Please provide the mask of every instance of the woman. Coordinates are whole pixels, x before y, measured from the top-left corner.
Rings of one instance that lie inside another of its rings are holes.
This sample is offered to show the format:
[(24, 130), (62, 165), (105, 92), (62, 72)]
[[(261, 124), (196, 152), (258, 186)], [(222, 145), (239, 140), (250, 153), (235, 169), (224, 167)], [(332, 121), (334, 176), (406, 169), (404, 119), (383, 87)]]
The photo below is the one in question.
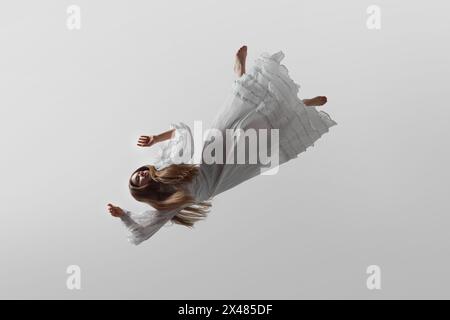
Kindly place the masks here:
[[(141, 136), (138, 141), (139, 147), (148, 147), (163, 141), (167, 141), (159, 160), (156, 164), (140, 167), (130, 176), (129, 187), (132, 196), (138, 201), (146, 203), (155, 208), (140, 214), (135, 214), (108, 203), (108, 209), (112, 216), (120, 218), (131, 232), (129, 239), (133, 244), (138, 244), (149, 238), (168, 221), (190, 227), (205, 217), (211, 205), (209, 201), (215, 196), (261, 173), (268, 166), (260, 161), (234, 164), (234, 151), (239, 142), (233, 138), (231, 143), (221, 150), (216, 148), (213, 153), (222, 161), (208, 162), (203, 161), (198, 165), (191, 163), (194, 152), (192, 134), (190, 128), (181, 122), (177, 125), (172, 125), (172, 129), (161, 134), (152, 136)], [(278, 129), (276, 139), (270, 138), (269, 146), (277, 146), (278, 165), (295, 158), (309, 147), (336, 123), (324, 112), (319, 112), (313, 107), (325, 105), (327, 98), (322, 96), (309, 99), (300, 100), (297, 96), (299, 86), (289, 77), (286, 67), (279, 62), (285, 57), (281, 51), (272, 55), (264, 53), (255, 61), (255, 65), (246, 73), (247, 46), (243, 46), (238, 50), (234, 69), (239, 78), (234, 83), (232, 93), (224, 108), (217, 116), (211, 127), (226, 136), (226, 131), (243, 130)], [(210, 154), (212, 144), (217, 143), (217, 135), (209, 135), (203, 145), (201, 155)], [(176, 156), (184, 156), (183, 164), (175, 160)], [(246, 147), (247, 157), (250, 150)]]

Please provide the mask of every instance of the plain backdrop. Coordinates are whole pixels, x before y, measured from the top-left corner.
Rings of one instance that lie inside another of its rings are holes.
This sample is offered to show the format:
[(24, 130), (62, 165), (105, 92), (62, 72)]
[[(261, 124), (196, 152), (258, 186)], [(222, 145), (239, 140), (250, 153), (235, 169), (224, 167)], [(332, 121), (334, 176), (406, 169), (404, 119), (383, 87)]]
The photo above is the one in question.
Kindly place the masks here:
[[(17, 0), (0, 3), (0, 132), (1, 154), (0, 179), (0, 298), (88, 298), (187, 299), (250, 298), (261, 299), (340, 298), (450, 298), (449, 189), (449, 80), (449, 1), (278, 0), (109, 1), (65, 0), (27, 1)], [(132, 199), (127, 189), (128, 176), (137, 167), (151, 162), (157, 151), (135, 147), (139, 134), (155, 134), (167, 129), (172, 122), (182, 121), (191, 126), (196, 119), (209, 124), (232, 90), (234, 52), (245, 43), (249, 48), (249, 65), (262, 52), (283, 51), (291, 77), (301, 85), (301, 98), (327, 94), (329, 101), (324, 108), (339, 124), (296, 160), (283, 165), (277, 175), (257, 177), (216, 198), (211, 216), (192, 230), (178, 226), (165, 227), (149, 240), (136, 248), (127, 242), (125, 228), (105, 211), (108, 201), (137, 212), (146, 208)], [(366, 267), (378, 264), (382, 273), (382, 289), (370, 291), (366, 286)], [(66, 289), (67, 266), (76, 264), (82, 269), (81, 291)], [(381, 8), (381, 30), (368, 30), (366, 8), (374, 3)], [(81, 7), (81, 29), (69, 31), (66, 25), (68, 5)]]

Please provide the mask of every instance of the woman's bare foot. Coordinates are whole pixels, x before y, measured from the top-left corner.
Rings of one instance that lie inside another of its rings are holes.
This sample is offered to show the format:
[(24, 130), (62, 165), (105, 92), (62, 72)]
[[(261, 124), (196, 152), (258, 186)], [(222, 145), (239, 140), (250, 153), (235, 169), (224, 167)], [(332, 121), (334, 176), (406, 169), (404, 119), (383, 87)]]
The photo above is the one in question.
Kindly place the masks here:
[(321, 106), (327, 103), (327, 97), (323, 96), (317, 96), (317, 97), (310, 99), (304, 99), (303, 101), (306, 106)]
[(237, 50), (235, 64), (234, 69), (235, 73), (240, 77), (245, 73), (245, 68), (247, 53), (247, 46), (243, 45), (238, 51)]

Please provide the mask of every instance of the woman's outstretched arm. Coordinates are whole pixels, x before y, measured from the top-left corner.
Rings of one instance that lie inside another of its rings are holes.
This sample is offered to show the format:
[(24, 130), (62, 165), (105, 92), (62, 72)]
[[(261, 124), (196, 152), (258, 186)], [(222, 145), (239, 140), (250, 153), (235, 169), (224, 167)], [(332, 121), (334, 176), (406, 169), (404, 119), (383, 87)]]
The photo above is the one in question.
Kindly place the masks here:
[(112, 216), (120, 219), (129, 231), (130, 233), (128, 238), (131, 243), (137, 245), (151, 237), (154, 234), (167, 222), (173, 218), (177, 214), (177, 210), (168, 211), (163, 213), (156, 210), (148, 210), (137, 214), (121, 208), (112, 204), (108, 204), (108, 210)]
[(172, 129), (167, 131), (166, 131), (158, 135), (153, 135), (149, 136), (145, 135), (141, 135), (139, 138), (137, 145), (141, 147), (149, 147), (157, 143), (165, 141), (171, 139), (176, 129)]

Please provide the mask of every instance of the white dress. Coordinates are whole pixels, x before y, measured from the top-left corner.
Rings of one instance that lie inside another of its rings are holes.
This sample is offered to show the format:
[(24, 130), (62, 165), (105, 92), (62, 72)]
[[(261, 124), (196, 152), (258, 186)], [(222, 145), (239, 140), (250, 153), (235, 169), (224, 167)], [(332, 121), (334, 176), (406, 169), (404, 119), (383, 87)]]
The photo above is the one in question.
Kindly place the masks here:
[[(281, 51), (271, 55), (264, 52), (257, 58), (253, 67), (241, 77), (234, 82), (232, 91), (222, 110), (218, 113), (211, 127), (217, 129), (225, 134), (226, 129), (236, 130), (241, 129), (279, 129), (279, 140), (278, 147), (279, 157), (278, 164), (282, 164), (294, 158), (311, 146), (331, 127), (336, 124), (325, 112), (318, 111), (313, 107), (306, 107), (302, 101), (297, 97), (299, 86), (289, 77), (287, 68), (279, 62), (285, 57)], [(190, 184), (186, 186), (197, 201), (205, 201), (258, 175), (267, 167), (258, 162), (251, 164), (230, 164), (227, 160), (230, 153), (229, 149), (223, 148), (224, 163), (199, 163), (199, 173)], [(127, 210), (121, 218), (130, 231), (129, 239), (131, 243), (138, 244), (149, 238), (183, 208), (167, 212), (160, 212), (156, 210), (148, 210), (140, 214), (135, 214)], [(161, 155), (154, 165), (158, 169), (165, 167), (173, 163), (180, 163), (174, 161), (175, 156), (184, 155), (187, 163), (192, 163), (192, 158), (194, 154), (192, 133), (189, 127), (183, 123), (171, 125), (176, 129), (174, 137), (163, 146)], [(213, 140), (210, 135), (205, 139), (202, 149), (202, 154)]]

